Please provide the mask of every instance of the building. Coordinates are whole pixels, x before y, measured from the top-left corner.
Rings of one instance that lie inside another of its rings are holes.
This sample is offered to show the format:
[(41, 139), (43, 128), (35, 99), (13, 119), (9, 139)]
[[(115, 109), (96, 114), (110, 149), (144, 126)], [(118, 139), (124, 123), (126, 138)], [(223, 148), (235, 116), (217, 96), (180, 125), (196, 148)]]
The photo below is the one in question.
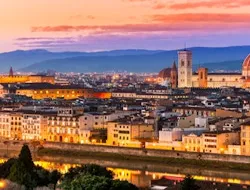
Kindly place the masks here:
[(228, 150), (228, 146), (231, 145), (235, 145), (239, 144), (240, 140), (240, 131), (238, 130), (234, 130), (236, 131), (222, 131), (210, 132), (206, 132), (202, 134), (203, 144), (203, 148), (202, 146), (203, 152), (210, 153), (219, 153), (223, 154), (227, 152)]
[(183, 146), (185, 151), (196, 152), (203, 152), (203, 144), (202, 146), (203, 141), (202, 136), (200, 136), (196, 135), (192, 133), (188, 135), (183, 135), (182, 140)]
[(11, 136), (11, 117), (9, 113), (7, 112), (1, 112), (0, 115), (0, 137), (3, 139), (9, 139)]
[(107, 130), (108, 138), (107, 143), (111, 145), (122, 146), (139, 147), (141, 146), (141, 142), (147, 139), (152, 139), (154, 134), (153, 130), (154, 126), (151, 124), (147, 124), (140, 122), (130, 122), (118, 121), (120, 120), (112, 122), (108, 122), (107, 126)]
[(183, 50), (178, 52), (178, 87), (181, 88), (188, 87), (192, 87), (192, 73), (193, 75), (192, 68), (192, 52), (187, 50)]
[(54, 76), (38, 75), (14, 75), (14, 73), (12, 68), (11, 66), (9, 73), (9, 75), (1, 75), (0, 78), (0, 85), (1, 83), (3, 84), (8, 83), (6, 84), (17, 83), (48, 83), (53, 84), (55, 83), (55, 79)]
[(22, 129), (22, 139), (25, 140), (44, 140), (44, 136), (46, 136), (47, 132), (47, 116), (42, 113), (41, 113), (34, 111), (30, 112), (30, 114), (28, 110), (28, 112), (23, 112)]
[(22, 126), (23, 114), (19, 112), (10, 112), (10, 139), (17, 140), (21, 140), (22, 138)]
[(86, 139), (80, 139), (79, 137), (87, 134), (89, 133), (84, 133), (87, 131), (83, 131), (82, 130), (80, 134), (80, 117), (82, 117), (83, 111), (83, 109), (75, 107), (71, 107), (73, 108), (60, 108), (57, 112), (57, 114), (48, 115), (47, 118), (47, 130), (45, 138), (47, 141), (60, 142), (80, 143), (80, 142), (85, 140), (86, 142)]
[(171, 86), (173, 88), (177, 88), (178, 79), (177, 75), (178, 77), (177, 69), (175, 61), (172, 66), (172, 68), (165, 68), (159, 72), (157, 80), (159, 84), (160, 83), (169, 86)]
[(240, 133), (241, 141), (240, 143), (241, 147), (241, 154), (243, 155), (250, 156), (250, 122), (245, 122), (247, 123), (243, 123), (241, 126), (241, 135)]
[(89, 88), (84, 88), (77, 86), (62, 86), (49, 84), (41, 83), (36, 83), (38, 84), (34, 84), (20, 85), (19, 87), (16, 91), (16, 94), (21, 95), (25, 95), (34, 99), (44, 99), (49, 98), (54, 99), (58, 98), (71, 99), (75, 99), (80, 97), (89, 98), (93, 98), (94, 96), (94, 90)]
[[(197, 72), (193, 72), (192, 65), (193, 67), (192, 52), (186, 49), (178, 52), (178, 68), (175, 73), (174, 66), (172, 69), (168, 68), (161, 71), (159, 74), (163, 79), (165, 78), (171, 82), (174, 89), (177, 85), (179, 89), (180, 88), (189, 88), (193, 87), (206, 88), (211, 88), (232, 87), (241, 87), (246, 88), (250, 87), (250, 54), (247, 56), (242, 65), (242, 72), (228, 73), (230, 72), (217, 72), (209, 73), (208, 68), (199, 68)], [(178, 84), (174, 84), (177, 78)], [(171, 71), (173, 71), (173, 75), (171, 75)]]

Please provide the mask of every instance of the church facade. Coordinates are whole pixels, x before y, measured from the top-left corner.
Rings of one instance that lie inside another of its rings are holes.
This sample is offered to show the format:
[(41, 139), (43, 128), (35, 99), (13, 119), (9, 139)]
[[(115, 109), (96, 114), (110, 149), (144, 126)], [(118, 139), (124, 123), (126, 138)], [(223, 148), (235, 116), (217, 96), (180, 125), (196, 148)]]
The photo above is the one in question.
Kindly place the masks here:
[(178, 52), (178, 68), (177, 70), (174, 62), (172, 69), (171, 67), (171, 72), (174, 77), (169, 77), (170, 82), (173, 88), (189, 88), (193, 87), (202, 88), (210, 88), (233, 87), (237, 87), (246, 88), (250, 87), (250, 53), (244, 61), (242, 67), (242, 73), (225, 73), (227, 72), (219, 73), (209, 73), (207, 68), (199, 68), (197, 72), (193, 72), (192, 65), (193, 65), (192, 61), (192, 52), (188, 50), (183, 50)]

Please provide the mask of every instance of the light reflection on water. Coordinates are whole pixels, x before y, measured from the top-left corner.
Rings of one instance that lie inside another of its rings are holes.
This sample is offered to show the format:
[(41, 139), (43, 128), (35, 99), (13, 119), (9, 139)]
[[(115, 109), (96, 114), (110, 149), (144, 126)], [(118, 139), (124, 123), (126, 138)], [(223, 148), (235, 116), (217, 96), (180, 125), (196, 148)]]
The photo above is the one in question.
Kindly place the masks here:
[[(164, 177), (165, 178), (170, 180), (181, 181), (185, 176), (184, 174), (164, 173), (158, 172), (154, 172), (135, 170), (126, 169), (118, 168), (107, 168), (112, 171), (113, 171), (115, 179), (126, 180), (134, 184), (139, 187), (147, 187), (150, 185), (150, 181), (154, 179), (160, 179)], [(51, 171), (53, 170), (57, 170), (64, 174), (72, 167), (75, 167), (79, 164), (72, 164), (62, 163), (43, 161), (35, 161), (35, 164), (40, 166), (46, 169)], [(224, 183), (242, 184), (246, 185), (250, 185), (250, 176), (248, 180), (234, 179), (230, 178), (212, 177), (203, 176), (197, 175), (192, 176), (197, 180), (208, 181)], [(0, 159), (0, 163), (2, 163), (7, 160), (5, 159)]]

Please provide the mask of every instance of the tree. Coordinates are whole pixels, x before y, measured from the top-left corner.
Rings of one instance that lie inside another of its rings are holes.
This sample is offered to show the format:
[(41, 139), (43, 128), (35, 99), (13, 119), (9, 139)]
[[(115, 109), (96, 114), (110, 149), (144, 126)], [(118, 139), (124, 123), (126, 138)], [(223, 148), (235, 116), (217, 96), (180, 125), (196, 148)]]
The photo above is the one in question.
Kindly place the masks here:
[(199, 190), (200, 188), (199, 186), (195, 184), (196, 180), (195, 179), (194, 180), (192, 176), (188, 174), (184, 179), (181, 184), (181, 189), (184, 190)]
[(88, 175), (86, 174), (97, 176), (101, 176), (112, 179), (113, 178), (113, 174), (112, 171), (107, 170), (106, 168), (95, 164), (87, 164), (77, 167), (68, 169), (70, 170), (64, 175), (64, 179), (67, 180), (71, 180), (73, 179), (80, 174), (81, 174)]
[(74, 180), (70, 181), (64, 181), (61, 185), (60, 187), (65, 190), (77, 189), (80, 190), (110, 190), (110, 189), (112, 185), (112, 179), (107, 178), (103, 176), (95, 176), (87, 174), (88, 175), (82, 174), (80, 175), (78, 175)]
[(0, 178), (4, 178), (3, 179), (7, 178), (10, 172), (10, 170), (13, 165), (17, 160), (17, 159), (12, 158), (8, 160), (7, 161), (0, 165)]
[(10, 170), (10, 174), (8, 175), (8, 179), (11, 181), (21, 185), (23, 185), (27, 188), (25, 189), (34, 189), (32, 188), (36, 187), (35, 181), (32, 180), (32, 175), (31, 171), (28, 170), (24, 163), (19, 160), (17, 160), (12, 166)]
[(33, 170), (34, 166), (34, 164), (32, 160), (32, 156), (29, 148), (28, 145), (24, 144), (19, 155), (18, 160), (24, 164), (28, 170)]
[(127, 189), (132, 190), (138, 190), (138, 188), (134, 185), (130, 183), (127, 181), (113, 180), (112, 183), (111, 189), (109, 190), (129, 190)]
[(52, 185), (53, 183), (54, 188), (53, 189), (55, 190), (56, 188), (56, 186), (59, 180), (61, 179), (62, 175), (61, 173), (56, 170), (54, 170), (50, 173), (49, 180)]

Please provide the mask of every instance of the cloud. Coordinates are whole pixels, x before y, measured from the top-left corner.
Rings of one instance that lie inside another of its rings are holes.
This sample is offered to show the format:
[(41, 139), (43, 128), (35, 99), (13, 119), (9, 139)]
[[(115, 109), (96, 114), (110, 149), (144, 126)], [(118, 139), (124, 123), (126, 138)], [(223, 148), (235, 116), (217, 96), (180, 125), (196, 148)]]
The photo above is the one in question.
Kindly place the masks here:
[(177, 14), (157, 15), (153, 15), (149, 16), (151, 23), (147, 24), (135, 24), (113, 25), (82, 25), (76, 26), (72, 25), (50, 26), (44, 26), (32, 27), (30, 31), (35, 32), (84, 32), (100, 34), (107, 33), (121, 33), (125, 34), (127, 33), (150, 32), (159, 32), (176, 31), (174, 32), (183, 31), (194, 31), (198, 30), (200, 31), (204, 30), (206, 31), (229, 30), (227, 29), (236, 30), (245, 29), (249, 30), (250, 24), (250, 14), (230, 14), (202, 13), (192, 14), (186, 13), (188, 14)]
[(152, 18), (154, 21), (158, 21), (166, 23), (173, 22), (186, 22), (195, 23), (199, 22), (206, 23), (219, 23), (223, 24), (224, 23), (228, 23), (232, 25), (235, 23), (249, 23), (250, 21), (250, 14), (242, 14), (218, 13), (195, 13), (193, 14), (187, 13), (183, 14), (179, 14), (159, 15), (153, 15)]
[(237, 0), (233, 1), (229, 0), (210, 0), (202, 1), (199, 0), (195, 1), (189, 1), (185, 3), (175, 3), (169, 6), (170, 9), (181, 10), (187, 9), (202, 8), (237, 8), (245, 6), (250, 6), (250, 0)]

